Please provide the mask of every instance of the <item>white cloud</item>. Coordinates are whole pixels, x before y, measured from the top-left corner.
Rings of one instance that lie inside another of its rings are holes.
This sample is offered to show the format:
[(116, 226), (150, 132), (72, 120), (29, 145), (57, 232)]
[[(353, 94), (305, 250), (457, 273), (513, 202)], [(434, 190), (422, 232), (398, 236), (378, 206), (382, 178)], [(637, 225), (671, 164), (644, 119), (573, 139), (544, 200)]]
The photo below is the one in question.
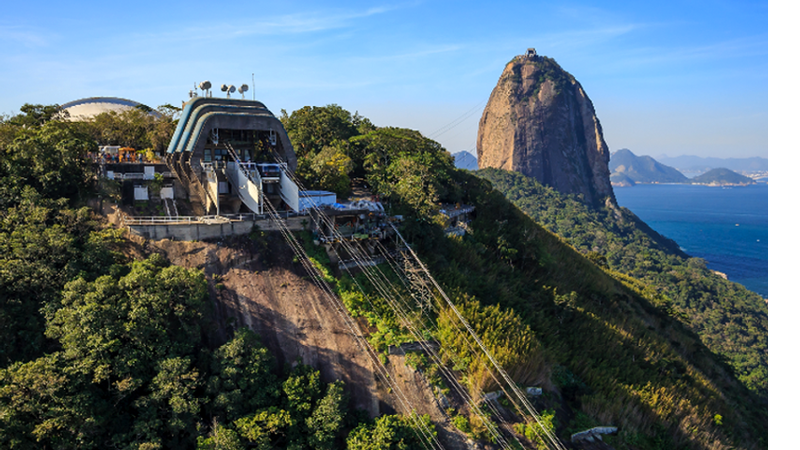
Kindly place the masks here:
[(27, 27), (19, 26), (0, 25), (0, 42), (10, 42), (3, 45), (12, 45), (11, 43), (28, 47), (40, 47), (47, 46), (53, 38), (52, 33), (47, 33), (43, 31)]
[(168, 41), (178, 42), (185, 41), (195, 41), (210, 42), (227, 41), (244, 37), (301, 34), (313, 33), (350, 27), (359, 20), (386, 13), (398, 9), (401, 5), (376, 7), (355, 11), (307, 11), (300, 13), (273, 16), (268, 19), (260, 18), (255, 18), (244, 20), (239, 19), (225, 23), (220, 22), (225, 18), (215, 17), (215, 21), (175, 31), (145, 34), (137, 37), (142, 40), (163, 42)]

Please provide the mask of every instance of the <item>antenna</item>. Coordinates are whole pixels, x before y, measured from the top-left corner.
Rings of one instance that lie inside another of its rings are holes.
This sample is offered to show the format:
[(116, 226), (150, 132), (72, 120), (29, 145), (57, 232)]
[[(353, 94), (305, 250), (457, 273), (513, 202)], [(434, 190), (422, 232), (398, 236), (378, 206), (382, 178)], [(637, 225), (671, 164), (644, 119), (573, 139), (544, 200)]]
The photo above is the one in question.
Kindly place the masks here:
[(228, 94), (227, 96), (229, 99), (231, 94), (236, 92), (236, 88), (234, 85), (230, 85), (229, 87), (228, 85)]
[(253, 100), (255, 100), (255, 88), (254, 73), (252, 73), (252, 78), (253, 94)]
[(210, 90), (212, 86), (210, 82), (211, 81), (204, 81), (200, 83), (199, 87), (204, 91), (204, 95), (207, 97), (211, 96), (210, 95)]
[(242, 98), (245, 99), (245, 92), (247, 92), (249, 88), (247, 84), (242, 84), (239, 89), (239, 91), (242, 95)]

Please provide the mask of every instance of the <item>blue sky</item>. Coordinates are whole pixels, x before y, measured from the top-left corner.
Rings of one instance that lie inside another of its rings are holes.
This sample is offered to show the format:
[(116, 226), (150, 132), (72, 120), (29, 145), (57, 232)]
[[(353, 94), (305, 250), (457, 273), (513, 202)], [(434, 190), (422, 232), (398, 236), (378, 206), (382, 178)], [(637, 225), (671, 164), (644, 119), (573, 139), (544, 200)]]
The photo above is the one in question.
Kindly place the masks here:
[[(371, 119), (376, 124), (414, 128), (435, 138), (451, 151), (474, 150), (479, 117), (506, 62), (530, 46), (555, 60), (578, 79), (594, 103), (610, 150), (626, 147), (638, 154), (734, 157), (767, 156), (768, 19), (766, 1), (677, 1), (665, 2), (463, 2), (435, 1), (383, 2), (122, 2), (9, 2), (0, 20), (0, 81), (7, 89), (0, 99), (0, 113), (15, 113), (23, 103), (62, 103), (88, 96), (118, 96), (155, 106), (167, 103), (179, 105), (195, 82), (210, 80), (216, 96), (222, 83), (249, 84), (255, 72), (256, 97), (274, 111), (334, 103)], [(435, 133), (460, 118), (464, 120), (444, 133)]]

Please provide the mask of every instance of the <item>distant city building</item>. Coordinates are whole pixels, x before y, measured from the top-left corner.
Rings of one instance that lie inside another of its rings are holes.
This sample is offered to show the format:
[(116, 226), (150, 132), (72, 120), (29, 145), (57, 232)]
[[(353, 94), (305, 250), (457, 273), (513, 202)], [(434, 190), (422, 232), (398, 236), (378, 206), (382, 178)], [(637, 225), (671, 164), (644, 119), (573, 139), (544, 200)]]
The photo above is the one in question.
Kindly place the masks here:
[(73, 121), (88, 120), (102, 113), (109, 112), (114, 112), (121, 113), (127, 110), (138, 108), (142, 108), (150, 112), (151, 114), (158, 115), (156, 111), (149, 107), (140, 103), (127, 99), (112, 97), (90, 97), (69, 102), (61, 105), (62, 109), (69, 113), (69, 118)]

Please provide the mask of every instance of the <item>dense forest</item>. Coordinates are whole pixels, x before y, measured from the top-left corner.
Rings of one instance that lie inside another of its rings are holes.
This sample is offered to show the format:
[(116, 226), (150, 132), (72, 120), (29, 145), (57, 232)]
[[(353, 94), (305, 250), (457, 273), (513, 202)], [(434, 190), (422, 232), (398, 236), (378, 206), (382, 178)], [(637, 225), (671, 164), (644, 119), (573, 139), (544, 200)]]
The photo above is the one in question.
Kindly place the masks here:
[[(596, 249), (585, 257), (524, 214), (487, 181), (453, 167), (452, 159), (438, 144), (411, 130), (375, 127), (365, 119), (333, 105), (300, 109), (282, 119), (302, 158), (318, 159), (325, 148), (335, 147), (354, 164), (350, 176), (363, 176), (391, 209), (414, 219), (405, 221), (402, 231), (422, 254), (438, 281), (444, 284), (495, 354), (501, 354), (507, 368), (521, 384), (549, 376), (561, 398), (562, 430), (581, 425), (608, 423), (625, 424), (617, 444), (641, 448), (712, 447), (716, 445), (757, 446), (766, 444), (766, 407), (762, 397), (766, 383), (766, 352), (754, 351), (722, 354), (716, 335), (703, 344), (684, 316), (692, 317), (694, 327), (725, 327), (724, 334), (741, 333), (740, 343), (757, 346), (766, 342), (766, 316), (745, 317), (753, 308), (753, 294), (730, 282), (718, 285), (699, 259), (686, 262), (674, 242), (662, 238), (628, 212), (618, 222), (655, 252), (658, 248), (689, 269), (663, 272), (685, 293), (677, 306), (648, 279), (606, 272), (602, 264), (631, 264), (631, 274), (639, 276), (654, 262), (641, 255), (642, 248), (624, 248), (605, 257)], [(462, 238), (446, 238), (442, 232), (440, 209), (441, 203), (463, 203), (477, 206), (470, 232)], [(403, 330), (395, 327), (391, 313), (359, 310), (366, 302), (353, 292), (344, 295), (353, 313), (381, 323), (381, 335), (403, 340)], [(560, 219), (599, 232), (585, 209), (563, 204)], [(448, 327), (446, 310), (437, 319), (439, 337), (445, 350), (454, 355), (465, 355)], [(483, 379), (476, 364), (467, 357), (455, 362), (470, 379)], [(339, 134), (323, 136), (309, 129), (339, 130)], [(732, 363), (745, 375), (736, 380)], [(708, 318), (728, 315), (725, 322)], [(305, 178), (314, 179), (313, 167)], [(741, 323), (734, 327), (727, 320)]]
[(487, 180), (525, 213), (549, 230), (562, 237), (577, 250), (621, 280), (631, 282), (628, 277), (644, 282), (634, 284), (641, 293), (669, 314), (687, 324), (717, 356), (731, 365), (739, 379), (766, 402), (768, 381), (767, 306), (764, 299), (740, 285), (726, 280), (707, 269), (703, 260), (689, 257), (681, 252), (675, 243), (659, 235), (625, 208), (604, 208), (597, 210), (588, 207), (572, 196), (562, 194), (530, 178), (516, 173), (493, 169), (483, 169), (476, 174)]
[[(20, 115), (3, 119), (0, 128), (0, 295), (0, 448), (116, 448), (135, 449), (180, 448), (225, 449), (266, 448), (384, 448), (401, 449), (416, 445), (417, 436), (405, 417), (385, 416), (372, 422), (357, 411), (349, 411), (341, 383), (322, 383), (318, 371), (303, 365), (282, 372), (254, 333), (242, 328), (221, 345), (213, 346), (209, 337), (213, 332), (208, 283), (201, 271), (172, 266), (156, 253), (138, 261), (124, 255), (132, 244), (122, 239), (118, 230), (108, 228), (83, 204), (97, 193), (88, 153), (97, 149), (96, 123), (65, 122), (56, 106), (26, 105)], [(141, 120), (133, 125), (143, 140), (154, 121), (135, 111), (130, 116)]]
[[(214, 343), (209, 283), (201, 272), (172, 266), (159, 255), (145, 255), (83, 205), (98, 194), (88, 154), (99, 143), (97, 123), (74, 123), (61, 120), (57, 108), (26, 105), (21, 114), (0, 122), (0, 246), (0, 334), (0, 443), (7, 448), (306, 448), (397, 449), (422, 447), (407, 416), (383, 416), (371, 421), (347, 407), (346, 394), (339, 383), (322, 383), (316, 369), (301, 365), (279, 368), (253, 332), (243, 329), (229, 335), (226, 342)], [(353, 178), (363, 179), (393, 213), (405, 215), (401, 230), (481, 338), (519, 385), (541, 384), (546, 393), (544, 418), (565, 441), (570, 433), (598, 425), (620, 426), (620, 433), (606, 440), (617, 448), (767, 448), (767, 408), (761, 400), (759, 366), (766, 386), (766, 360), (739, 365), (696, 331), (717, 314), (732, 314), (750, 303), (720, 298), (713, 285), (689, 282), (703, 273), (702, 261), (688, 260), (686, 268), (655, 275), (654, 262), (620, 242), (617, 253), (602, 253), (599, 245), (572, 243), (572, 247), (522, 212), (488, 181), (454, 167), (452, 158), (439, 144), (412, 130), (378, 126), (335, 105), (303, 108), (281, 117), (298, 155), (298, 174), (307, 186), (347, 194)], [(314, 258), (352, 315), (365, 317), (375, 330), (368, 338), (378, 351), (411, 339), (377, 291), (354, 289), (358, 278), (332, 276), (325, 255), (317, 249)], [(479, 357), (469, 352), (450, 310), (436, 309), (428, 324), (442, 346), (441, 355), (472, 391), (494, 388)], [(472, 204), (477, 209), (465, 237), (445, 237), (440, 203)], [(452, 410), (453, 425), (479, 440), (488, 438), (477, 418)], [(599, 231), (585, 211), (565, 202), (559, 221)], [(420, 355), (406, 358), (437, 386), (439, 373)], [(657, 276), (668, 277), (689, 294), (674, 298), (664, 292)], [(649, 252), (661, 251), (679, 265), (685, 260), (648, 238)], [(537, 432), (520, 423), (514, 429), (535, 446)], [(156, 119), (146, 119), (139, 126), (147, 131)], [(725, 333), (748, 333), (726, 324)], [(747, 318), (735, 316), (740, 328), (747, 328)], [(141, 148), (156, 148), (153, 140)]]

